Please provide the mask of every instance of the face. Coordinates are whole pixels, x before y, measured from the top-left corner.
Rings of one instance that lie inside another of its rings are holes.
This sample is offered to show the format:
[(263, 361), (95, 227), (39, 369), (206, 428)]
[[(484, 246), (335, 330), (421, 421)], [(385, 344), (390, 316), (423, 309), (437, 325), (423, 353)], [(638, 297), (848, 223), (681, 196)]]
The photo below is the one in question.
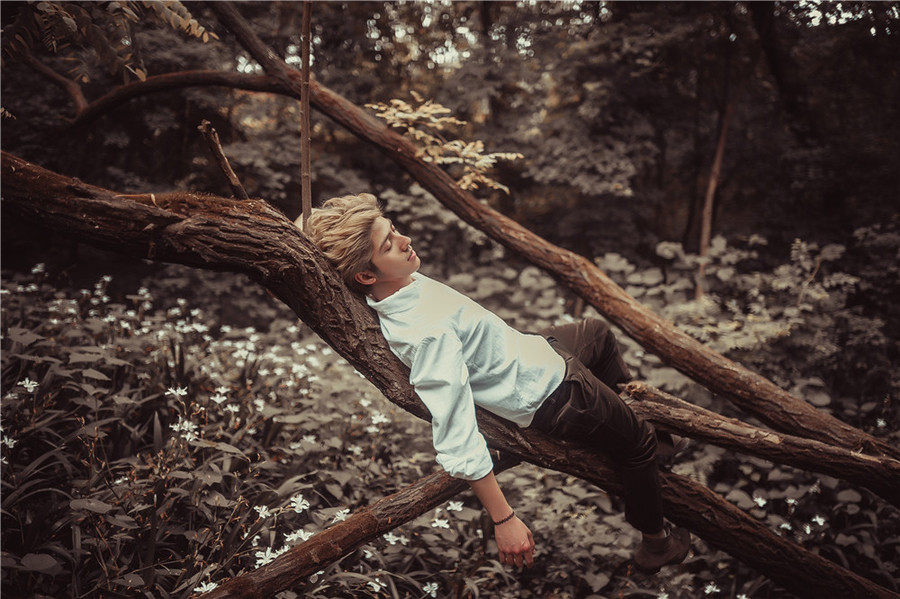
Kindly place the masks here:
[(371, 237), (373, 248), (372, 261), (378, 272), (367, 271), (357, 274), (357, 281), (365, 285), (370, 285), (377, 295), (386, 296), (412, 282), (412, 276), (418, 269), (421, 262), (412, 247), (410, 238), (402, 235), (398, 232), (389, 219), (380, 216), (373, 224), (371, 231)]

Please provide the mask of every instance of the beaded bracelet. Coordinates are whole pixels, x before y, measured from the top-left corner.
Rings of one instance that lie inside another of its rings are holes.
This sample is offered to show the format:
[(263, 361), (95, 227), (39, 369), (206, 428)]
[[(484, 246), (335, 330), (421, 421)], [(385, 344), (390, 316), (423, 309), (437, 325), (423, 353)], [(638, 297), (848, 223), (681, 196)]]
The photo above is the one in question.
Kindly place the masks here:
[(515, 512), (512, 512), (511, 514), (504, 518), (498, 521), (494, 522), (493, 521), (494, 526), (498, 526), (503, 524), (515, 517)]

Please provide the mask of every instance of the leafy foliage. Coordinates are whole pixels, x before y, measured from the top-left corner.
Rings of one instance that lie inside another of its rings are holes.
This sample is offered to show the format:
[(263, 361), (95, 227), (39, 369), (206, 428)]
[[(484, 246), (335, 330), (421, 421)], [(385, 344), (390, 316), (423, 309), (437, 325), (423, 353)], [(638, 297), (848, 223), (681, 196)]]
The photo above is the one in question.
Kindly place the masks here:
[(520, 153), (484, 153), (484, 143), (479, 140), (468, 142), (459, 139), (447, 140), (443, 135), (448, 127), (465, 125), (465, 122), (451, 116), (446, 116), (451, 110), (431, 100), (426, 100), (414, 90), (411, 95), (419, 105), (415, 106), (403, 100), (394, 99), (387, 103), (366, 104), (377, 112), (377, 116), (383, 119), (392, 127), (401, 129), (420, 146), (417, 156), (426, 162), (434, 162), (441, 165), (460, 166), (461, 172), (457, 177), (457, 183), (463, 190), (474, 190), (480, 184), (509, 193), (509, 188), (486, 175), (486, 171), (494, 167), (499, 160), (513, 160), (524, 157)]
[(3, 52), (6, 57), (30, 53), (38, 45), (53, 53), (65, 52), (68, 60), (74, 62), (75, 81), (88, 82), (89, 70), (74, 53), (81, 48), (90, 48), (109, 74), (121, 74), (127, 83), (129, 75), (141, 80), (146, 78), (147, 72), (140, 64), (136, 64), (131, 26), (145, 16), (149, 16), (171, 27), (207, 42), (211, 39), (218, 39), (216, 34), (205, 29), (179, 0), (140, 0), (136, 1), (84, 2), (53, 2), (49, 1), (31, 2), (21, 8), (11, 29), (4, 37)]

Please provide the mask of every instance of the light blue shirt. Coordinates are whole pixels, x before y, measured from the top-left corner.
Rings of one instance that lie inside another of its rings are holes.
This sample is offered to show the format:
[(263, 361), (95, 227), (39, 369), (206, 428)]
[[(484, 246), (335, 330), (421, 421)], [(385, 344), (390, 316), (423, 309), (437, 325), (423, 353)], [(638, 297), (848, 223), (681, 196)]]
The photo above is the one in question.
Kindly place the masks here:
[(366, 299), (379, 315), (381, 329), (393, 353), (411, 369), (410, 382), (432, 415), (433, 444), (437, 453), (437, 462), (452, 476), (468, 480), (478, 480), (491, 472), (493, 465), (485, 440), (477, 426), (475, 406), (479, 406), (522, 427), (529, 426), (537, 409), (562, 381), (565, 373), (565, 362), (543, 337), (519, 332), (507, 325), (504, 321), (469, 298), (441, 283), (416, 272), (413, 282), (381, 301)]

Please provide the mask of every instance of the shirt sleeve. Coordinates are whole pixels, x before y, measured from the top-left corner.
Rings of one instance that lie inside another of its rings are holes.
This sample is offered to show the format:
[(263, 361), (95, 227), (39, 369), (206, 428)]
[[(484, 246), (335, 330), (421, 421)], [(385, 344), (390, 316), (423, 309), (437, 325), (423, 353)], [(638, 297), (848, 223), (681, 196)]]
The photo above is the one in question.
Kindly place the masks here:
[(433, 444), (437, 454), (437, 461), (451, 476), (467, 480), (477, 480), (489, 474), (494, 466), (484, 438), (478, 428), (474, 401), (469, 381), (469, 373), (463, 359), (462, 345), (458, 337), (448, 332), (442, 335), (426, 338), (419, 346), (412, 361), (410, 381), (432, 415)]

